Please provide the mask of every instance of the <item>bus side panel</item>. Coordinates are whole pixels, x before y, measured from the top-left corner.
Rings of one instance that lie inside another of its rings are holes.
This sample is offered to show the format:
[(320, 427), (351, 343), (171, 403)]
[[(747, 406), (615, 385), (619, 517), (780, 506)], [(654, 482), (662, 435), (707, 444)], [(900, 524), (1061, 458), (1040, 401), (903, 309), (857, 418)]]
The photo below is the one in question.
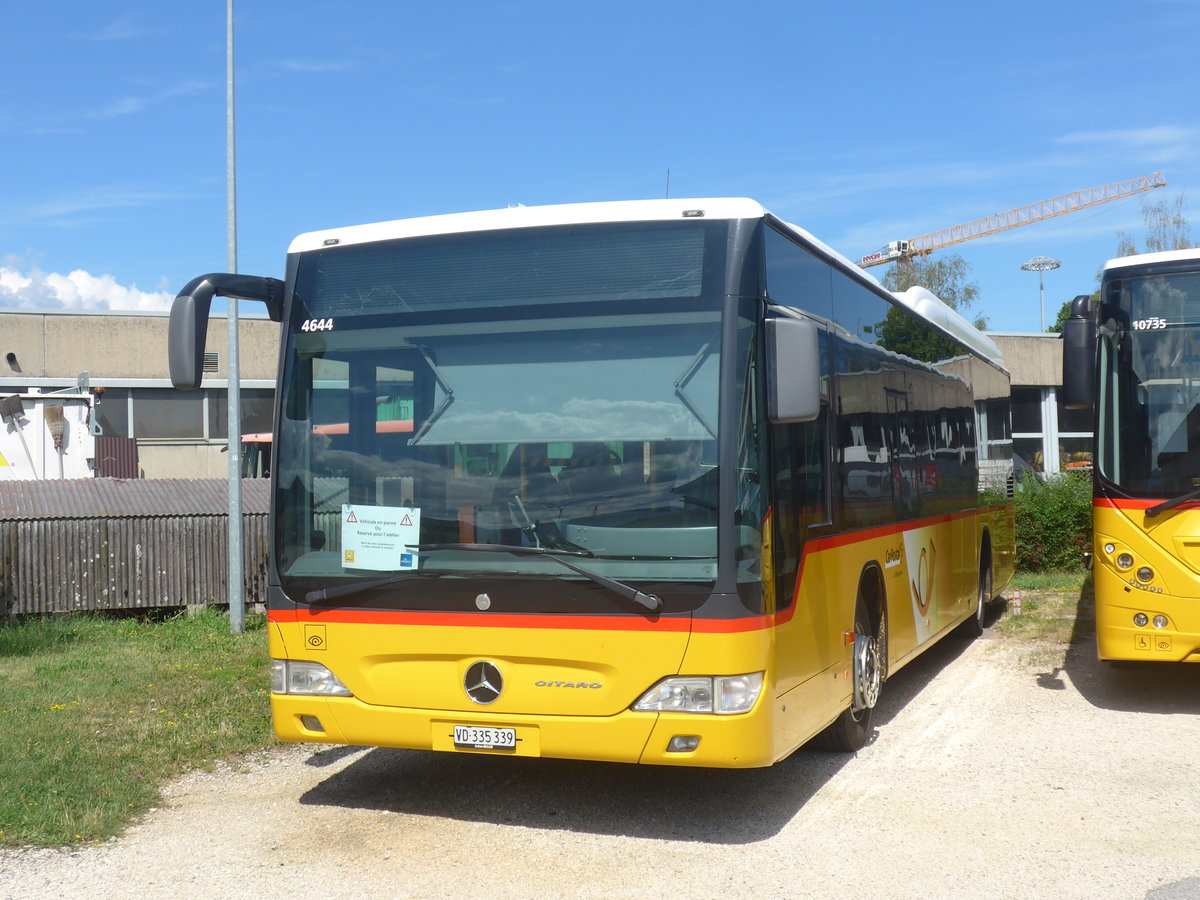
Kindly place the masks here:
[(797, 588), (790, 607), (779, 616), (775, 636), (774, 666), (776, 671), (774, 686), (778, 717), (775, 754), (780, 759), (808, 740), (834, 719), (847, 704), (851, 687), (844, 675), (850, 656), (841, 636), (848, 620), (852, 620), (855, 585), (846, 583), (852, 579), (846, 548), (820, 549), (821, 540), (813, 540), (806, 546), (800, 569)]
[(1015, 573), (1016, 554), (1015, 535), (1015, 505), (1011, 502), (992, 505), (982, 508), (976, 520), (980, 543), (976, 546), (982, 546), (982, 539), (985, 529), (990, 537), (992, 558), (992, 597), (998, 596), (1010, 584)]
[[(1097, 653), (1101, 660), (1183, 661), (1200, 662), (1200, 509), (1186, 509), (1146, 518), (1144, 502), (1122, 509), (1109, 502), (1097, 502), (1094, 509), (1094, 593), (1095, 597)], [(1153, 570), (1153, 579), (1143, 583), (1136, 574), (1142, 566)], [(1117, 566), (1120, 555), (1129, 554), (1134, 562), (1125, 569)], [(1153, 623), (1156, 616), (1166, 616), (1166, 628), (1156, 628)], [(1138, 626), (1133, 619), (1139, 613), (1146, 615), (1148, 625)], [(1114, 547), (1111, 553), (1105, 551), (1107, 545)]]
[(776, 735), (777, 757), (781, 759), (833, 721), (851, 702), (852, 633), (858, 584), (864, 573), (872, 568), (881, 573), (886, 598), (889, 671), (894, 671), (973, 612), (977, 583), (976, 521), (974, 515), (944, 518), (810, 541), (806, 548), (794, 606), (779, 616), (775, 653), (778, 722)]

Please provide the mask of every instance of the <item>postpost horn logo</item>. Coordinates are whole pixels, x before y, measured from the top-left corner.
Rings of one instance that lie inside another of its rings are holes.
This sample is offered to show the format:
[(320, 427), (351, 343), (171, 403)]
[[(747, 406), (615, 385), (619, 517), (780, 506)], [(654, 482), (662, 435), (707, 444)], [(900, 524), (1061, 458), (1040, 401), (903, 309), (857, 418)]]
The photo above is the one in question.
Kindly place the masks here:
[(915, 580), (911, 582), (914, 597), (922, 617), (928, 615), (933, 595), (933, 576), (936, 551), (932, 541), (927, 549), (923, 547), (920, 553)]

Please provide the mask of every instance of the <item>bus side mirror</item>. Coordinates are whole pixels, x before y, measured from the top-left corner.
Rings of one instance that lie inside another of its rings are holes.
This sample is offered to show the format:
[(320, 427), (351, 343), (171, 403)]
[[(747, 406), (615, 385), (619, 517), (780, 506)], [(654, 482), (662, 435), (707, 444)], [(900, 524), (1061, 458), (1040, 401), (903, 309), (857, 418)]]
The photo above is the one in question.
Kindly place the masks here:
[(168, 345), (170, 375), (173, 385), (180, 390), (193, 390), (201, 386), (203, 359), (211, 301), (214, 296), (228, 296), (265, 302), (271, 320), (282, 322), (284, 283), (278, 279), (232, 274), (213, 274), (197, 277), (190, 282), (179, 292), (172, 305), (169, 322)]
[(1095, 322), (1091, 315), (1090, 299), (1087, 295), (1076, 296), (1072, 303), (1070, 316), (1064, 324), (1063, 337), (1063, 386), (1062, 390), (1064, 406), (1069, 409), (1089, 409), (1093, 406), (1095, 394), (1096, 344), (1097, 338)]
[(780, 318), (766, 319), (767, 417), (772, 424), (778, 424), (813, 421), (818, 417), (820, 410), (820, 346), (817, 326), (810, 319)]

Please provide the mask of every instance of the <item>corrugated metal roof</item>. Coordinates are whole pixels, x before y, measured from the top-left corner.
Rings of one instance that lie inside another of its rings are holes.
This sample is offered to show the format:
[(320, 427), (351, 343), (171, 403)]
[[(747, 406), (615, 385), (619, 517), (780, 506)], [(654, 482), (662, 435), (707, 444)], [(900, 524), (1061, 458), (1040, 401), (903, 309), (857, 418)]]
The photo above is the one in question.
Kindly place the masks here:
[[(228, 515), (228, 489), (226, 479), (132, 479), (96, 478), (74, 480), (0, 481), (0, 520), (107, 518), (150, 516)], [(268, 509), (269, 479), (245, 479), (243, 483), (243, 511), (247, 514), (264, 514)]]

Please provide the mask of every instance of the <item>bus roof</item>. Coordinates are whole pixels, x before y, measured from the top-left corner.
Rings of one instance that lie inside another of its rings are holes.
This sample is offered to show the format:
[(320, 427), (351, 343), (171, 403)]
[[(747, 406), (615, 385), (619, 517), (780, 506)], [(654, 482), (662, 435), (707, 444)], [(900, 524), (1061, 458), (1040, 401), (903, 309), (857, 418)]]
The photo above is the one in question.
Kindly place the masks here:
[(768, 212), (755, 201), (743, 198), (706, 198), (603, 202), (508, 208), (414, 218), (312, 232), (297, 236), (289, 248), (289, 253), (305, 252), (337, 244), (344, 245), (411, 237), (544, 226), (614, 222), (660, 221), (693, 217), (709, 219), (761, 218)]
[(1001, 368), (1005, 368), (1001, 352), (996, 344), (957, 312), (925, 287), (915, 286), (901, 293), (893, 293), (897, 300), (921, 316), (937, 325), (960, 342)]
[(1107, 261), (1104, 267), (1105, 271), (1122, 268), (1160, 263), (1195, 260), (1200, 260), (1200, 248), (1192, 248), (1188, 249), (1176, 250), (1139, 254), (1117, 258)]

